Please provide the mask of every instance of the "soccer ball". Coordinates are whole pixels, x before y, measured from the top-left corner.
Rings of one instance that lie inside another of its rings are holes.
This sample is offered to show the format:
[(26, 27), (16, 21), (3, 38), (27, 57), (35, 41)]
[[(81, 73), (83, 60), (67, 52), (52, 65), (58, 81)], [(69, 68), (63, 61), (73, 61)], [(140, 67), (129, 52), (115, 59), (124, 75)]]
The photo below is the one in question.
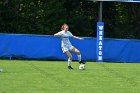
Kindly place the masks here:
[(80, 70), (85, 70), (85, 65), (84, 64), (80, 64), (79, 67)]

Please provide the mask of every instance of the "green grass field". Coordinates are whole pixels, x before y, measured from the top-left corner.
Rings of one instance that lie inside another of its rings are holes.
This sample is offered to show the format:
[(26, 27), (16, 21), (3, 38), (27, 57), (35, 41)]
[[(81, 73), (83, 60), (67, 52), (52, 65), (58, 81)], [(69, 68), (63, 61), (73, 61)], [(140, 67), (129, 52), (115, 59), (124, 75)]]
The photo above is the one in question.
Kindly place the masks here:
[(0, 72), (0, 93), (140, 93), (140, 64), (136, 64), (132, 63), (133, 64), (127, 63), (105, 63), (87, 62), (86, 66), (86, 70), (79, 70), (78, 68), (79, 64), (75, 62), (73, 62), (73, 64), (74, 70), (68, 70), (67, 67), (67, 62), (61, 61), (57, 62), (57, 61), (23, 61), (17, 60), (19, 61), (13, 60), (0, 60), (0, 68), (3, 68), (4, 72)]

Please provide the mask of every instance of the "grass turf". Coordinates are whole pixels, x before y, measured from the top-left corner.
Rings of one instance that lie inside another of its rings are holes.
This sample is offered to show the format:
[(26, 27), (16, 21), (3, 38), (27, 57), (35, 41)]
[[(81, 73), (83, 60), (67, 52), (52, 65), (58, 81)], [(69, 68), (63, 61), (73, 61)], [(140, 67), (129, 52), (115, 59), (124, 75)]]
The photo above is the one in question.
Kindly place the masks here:
[(4, 72), (0, 72), (0, 93), (139, 93), (140, 91), (140, 64), (120, 63), (102, 63), (88, 62), (86, 65), (86, 70), (79, 70), (78, 68), (79, 64), (75, 62), (73, 62), (73, 64), (74, 70), (68, 70), (67, 67), (67, 62), (62, 61), (56, 62), (58, 61), (33, 61), (7, 60), (0, 60), (0, 68), (3, 68)]

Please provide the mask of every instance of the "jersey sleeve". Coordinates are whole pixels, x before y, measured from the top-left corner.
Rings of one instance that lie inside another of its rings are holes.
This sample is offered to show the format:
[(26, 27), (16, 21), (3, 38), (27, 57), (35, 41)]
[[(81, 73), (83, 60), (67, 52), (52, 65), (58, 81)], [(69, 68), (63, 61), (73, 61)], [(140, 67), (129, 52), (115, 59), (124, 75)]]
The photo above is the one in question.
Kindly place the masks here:
[(73, 35), (69, 30), (69, 36), (72, 37), (73, 37)]
[(58, 34), (62, 36), (63, 32), (61, 31), (56, 34)]

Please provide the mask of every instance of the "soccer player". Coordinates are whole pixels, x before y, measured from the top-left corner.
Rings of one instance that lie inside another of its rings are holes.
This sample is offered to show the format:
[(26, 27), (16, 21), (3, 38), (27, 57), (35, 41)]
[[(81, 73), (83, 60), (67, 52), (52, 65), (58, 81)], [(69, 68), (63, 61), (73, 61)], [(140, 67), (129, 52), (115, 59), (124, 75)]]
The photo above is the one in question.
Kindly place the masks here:
[(81, 54), (79, 50), (73, 46), (72, 45), (70, 41), (69, 42), (69, 37), (71, 37), (81, 40), (82, 40), (84, 39), (73, 35), (70, 31), (67, 30), (69, 30), (69, 26), (68, 25), (64, 23), (61, 27), (61, 31), (57, 33), (54, 34), (54, 36), (59, 36), (63, 39), (61, 41), (61, 45), (63, 53), (65, 53), (68, 57), (68, 69), (73, 69), (71, 65), (72, 63), (72, 56), (70, 52), (69, 51), (75, 52), (77, 54), (79, 63), (81, 64), (85, 64), (85, 62), (81, 61)]

